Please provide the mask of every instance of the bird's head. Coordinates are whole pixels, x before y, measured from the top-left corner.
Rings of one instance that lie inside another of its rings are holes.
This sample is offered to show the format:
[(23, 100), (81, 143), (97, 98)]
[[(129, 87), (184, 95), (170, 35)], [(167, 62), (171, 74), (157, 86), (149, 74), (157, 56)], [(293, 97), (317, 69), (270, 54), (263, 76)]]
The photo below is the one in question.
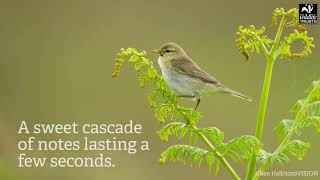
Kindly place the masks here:
[(152, 51), (158, 54), (164, 58), (165, 59), (172, 59), (174, 58), (185, 54), (184, 50), (177, 44), (172, 42), (168, 42), (170, 43), (166, 43), (159, 48), (159, 49), (154, 50)]

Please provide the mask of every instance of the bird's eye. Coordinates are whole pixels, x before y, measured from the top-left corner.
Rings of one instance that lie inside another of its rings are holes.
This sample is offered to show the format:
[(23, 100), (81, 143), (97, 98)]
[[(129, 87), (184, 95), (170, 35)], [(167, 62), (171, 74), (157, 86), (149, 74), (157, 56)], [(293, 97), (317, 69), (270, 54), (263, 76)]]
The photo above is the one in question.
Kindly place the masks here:
[(168, 49), (164, 52), (169, 53), (171, 51)]

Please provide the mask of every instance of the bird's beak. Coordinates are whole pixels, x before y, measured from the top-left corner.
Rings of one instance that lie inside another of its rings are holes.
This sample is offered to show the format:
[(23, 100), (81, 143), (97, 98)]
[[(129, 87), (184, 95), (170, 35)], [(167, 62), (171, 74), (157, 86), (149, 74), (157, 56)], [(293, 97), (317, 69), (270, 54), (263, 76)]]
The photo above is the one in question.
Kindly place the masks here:
[(152, 52), (159, 54), (162, 52), (158, 49), (153, 49)]

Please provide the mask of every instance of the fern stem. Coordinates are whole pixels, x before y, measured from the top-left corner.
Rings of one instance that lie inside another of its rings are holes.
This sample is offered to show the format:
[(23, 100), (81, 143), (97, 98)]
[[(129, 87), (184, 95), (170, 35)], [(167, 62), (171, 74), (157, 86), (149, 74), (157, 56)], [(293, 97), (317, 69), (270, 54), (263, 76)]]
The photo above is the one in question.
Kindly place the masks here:
[[(271, 82), (272, 72), (274, 61), (274, 59), (271, 59), (270, 55), (267, 62), (266, 74), (265, 72), (265, 77), (262, 94), (261, 96), (260, 107), (258, 115), (258, 120), (256, 128), (256, 135), (257, 139), (261, 141), (263, 132), (263, 128), (265, 116), (267, 105), (270, 87)], [(257, 153), (253, 151), (249, 166), (247, 174), (247, 180), (251, 180), (253, 178), (255, 170), (255, 168), (257, 160)]]
[(264, 84), (261, 99), (260, 103), (260, 107), (258, 115), (258, 121), (256, 129), (256, 136), (261, 142), (262, 138), (263, 128), (266, 111), (268, 99), (270, 87), (271, 81), (272, 73), (274, 62), (275, 60), (270, 57), (268, 59), (266, 70)]
[(278, 28), (274, 42), (274, 44), (271, 49), (270, 51), (270, 55), (274, 58), (277, 58), (275, 57), (274, 56), (275, 52), (278, 47), (280, 40), (285, 24), (286, 20), (286, 16), (284, 16), (286, 15), (282, 16), (279, 27)]
[[(286, 20), (286, 16), (282, 16), (281, 21), (276, 34), (273, 46), (272, 46), (269, 54), (266, 54), (267, 64), (262, 92), (260, 103), (260, 107), (259, 109), (257, 122), (255, 136), (256, 134), (257, 139), (261, 141), (262, 139), (265, 116), (267, 105), (269, 94), (270, 87), (272, 74), (273, 66), (276, 58), (274, 54), (279, 45), (280, 40), (285, 24)], [(248, 168), (247, 175), (247, 180), (252, 180), (254, 176), (257, 160), (257, 152), (259, 152), (259, 150), (257, 150), (252, 152), (252, 154)]]
[[(219, 161), (223, 164), (233, 177), (234, 179), (239, 180), (240, 180), (240, 178), (239, 176), (228, 162), (223, 156), (220, 152), (218, 152), (211, 142), (208, 139), (203, 133), (198, 131), (197, 133), (199, 136), (205, 143), (210, 149), (213, 154), (214, 152), (215, 157), (217, 157)], [(196, 130), (199, 129), (194, 125), (193, 125), (190, 127)]]

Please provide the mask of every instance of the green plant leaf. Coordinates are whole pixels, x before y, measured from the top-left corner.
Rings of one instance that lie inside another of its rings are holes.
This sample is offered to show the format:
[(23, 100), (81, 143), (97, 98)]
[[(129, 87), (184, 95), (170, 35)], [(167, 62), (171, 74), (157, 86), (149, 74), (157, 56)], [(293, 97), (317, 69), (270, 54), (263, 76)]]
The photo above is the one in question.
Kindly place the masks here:
[[(280, 58), (287, 57), (288, 59), (299, 58), (303, 58), (310, 55), (312, 51), (310, 50), (313, 48), (314, 48), (313, 40), (315, 40), (311, 37), (308, 37), (307, 35), (307, 31), (305, 31), (301, 33), (297, 30), (293, 30), (295, 31), (289, 35), (290, 36), (284, 38), (284, 41), (282, 41), (276, 53), (276, 56), (280, 55)], [(295, 41), (299, 41), (297, 40), (301, 40), (304, 44), (305, 45), (303, 50), (300, 52), (294, 52), (296, 53), (291, 52), (291, 47)]]
[(272, 153), (267, 152), (263, 150), (260, 151), (260, 154), (258, 159), (261, 164), (269, 163), (269, 165), (271, 165), (275, 162), (282, 164), (287, 162), (289, 161), (289, 157), (287, 156), (291, 155), (295, 157), (299, 160), (301, 160), (305, 154), (308, 149), (310, 148), (310, 144), (308, 143), (306, 143), (300, 140), (291, 140), (281, 151)]
[(306, 105), (305, 109), (306, 111), (305, 116), (320, 116), (320, 101), (317, 101), (310, 103)]
[(213, 165), (216, 159), (213, 154), (209, 151), (200, 148), (187, 145), (174, 145), (172, 146), (171, 146), (167, 149), (161, 154), (160, 163), (162, 164), (166, 162), (168, 160), (170, 160), (174, 162), (176, 161), (180, 161), (184, 163), (184, 164), (189, 163), (190, 163), (192, 167), (197, 162), (199, 166), (200, 167), (204, 159), (209, 167), (209, 171), (211, 171)]
[(159, 133), (160, 139), (167, 142), (169, 137), (169, 135), (174, 135), (180, 139), (182, 139), (185, 135), (189, 129), (189, 128), (186, 124), (178, 122), (172, 122), (168, 124), (160, 129)]
[(237, 137), (231, 140), (219, 147), (225, 156), (231, 158), (236, 161), (240, 159), (249, 160), (249, 158), (252, 154), (252, 152), (255, 152), (256, 154), (256, 150), (262, 146), (262, 144), (256, 137), (249, 135), (245, 135), (243, 136)]
[(218, 145), (222, 145), (223, 143), (224, 137), (224, 133), (217, 128), (215, 127), (210, 127), (206, 128), (200, 128), (196, 131), (201, 132), (206, 136), (213, 141)]
[(179, 106), (177, 108), (178, 113), (179, 111), (180, 113), (185, 120), (187, 120), (190, 125), (192, 125), (197, 124), (200, 118), (201, 118), (201, 114), (193, 109), (194, 108), (190, 108)]
[(171, 117), (172, 113), (174, 112), (174, 108), (172, 106), (165, 104), (163, 104), (159, 106), (154, 109), (154, 113), (157, 120), (158, 119), (161, 124), (163, 123), (166, 118)]
[(304, 103), (305, 99), (301, 99), (299, 100), (292, 106), (291, 111), (292, 112), (296, 113), (294, 114), (298, 114), (298, 113), (304, 105)]
[(320, 101), (320, 80), (316, 81), (313, 81), (307, 92), (309, 93), (311, 97), (310, 96), (311, 101), (310, 99), (311, 102), (316, 101)]
[(302, 158), (305, 154), (308, 149), (310, 148), (310, 144), (308, 143), (306, 143), (300, 140), (291, 140), (285, 147), (282, 152), (288, 154), (290, 154), (294, 156), (299, 160), (302, 160)]
[(310, 126), (314, 126), (319, 134), (320, 132), (320, 116), (309, 116), (306, 118), (301, 120), (300, 124), (300, 128), (306, 128)]
[(284, 9), (282, 8), (276, 8), (272, 14), (272, 20), (271, 27), (277, 27), (278, 21), (278, 17), (280, 16), (284, 16), (286, 14)]
[[(311, 85), (308, 89), (307, 91), (308, 95), (308, 100), (309, 98), (308, 104), (318, 101), (320, 101), (320, 80), (316, 81), (313, 81)], [(291, 109), (291, 111), (297, 114), (301, 109), (303, 107), (307, 105), (305, 102), (305, 98), (297, 101)]]
[(288, 133), (292, 128), (292, 126), (294, 122), (293, 120), (284, 119), (284, 121), (283, 119), (275, 129), (275, 131), (279, 139), (283, 139)]
[(263, 36), (261, 35), (265, 32), (265, 28), (264, 26), (259, 29), (256, 30), (254, 26), (252, 24), (249, 28), (245, 28), (241, 26), (239, 28), (238, 32), (236, 33), (237, 37), (236, 41), (238, 49), (239, 49), (240, 53), (244, 55), (247, 61), (250, 57), (250, 53), (255, 52), (259, 53), (261, 44), (264, 43), (267, 45), (268, 45), (272, 44), (272, 40), (265, 36)]

